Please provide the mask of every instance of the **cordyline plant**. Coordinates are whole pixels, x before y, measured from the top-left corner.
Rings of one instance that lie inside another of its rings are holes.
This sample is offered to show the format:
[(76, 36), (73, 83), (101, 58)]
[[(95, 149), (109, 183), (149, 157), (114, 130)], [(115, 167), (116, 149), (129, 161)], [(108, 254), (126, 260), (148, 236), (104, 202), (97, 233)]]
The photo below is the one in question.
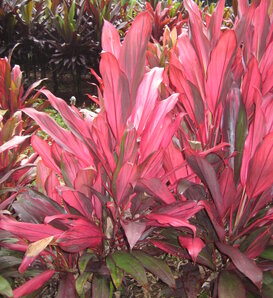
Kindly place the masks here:
[[(199, 290), (210, 296), (229, 297), (243, 297), (250, 295), (268, 297), (272, 296), (272, 240), (273, 224), (272, 193), (273, 177), (272, 173), (273, 157), (272, 105), (273, 101), (272, 58), (270, 54), (273, 46), (272, 33), (272, 8), (269, 1), (254, 1), (249, 7), (247, 1), (238, 1), (238, 16), (232, 30), (221, 30), (224, 1), (220, 1), (211, 17), (207, 16), (205, 24), (202, 18), (202, 13), (194, 2), (187, 0), (184, 4), (189, 14), (189, 34), (183, 34), (178, 38), (176, 47), (170, 52), (169, 70), (170, 88), (179, 93), (179, 99), (175, 110), (186, 114), (174, 139), (174, 146), (169, 146), (166, 151), (164, 164), (167, 170), (175, 169), (184, 162), (184, 167), (176, 171), (170, 181), (175, 189), (188, 200), (197, 201), (204, 209), (197, 214), (195, 223), (199, 237), (203, 240), (203, 250), (211, 255), (211, 260), (206, 265), (200, 257), (195, 260), (198, 265), (203, 265), (208, 275), (202, 278), (198, 266), (192, 267), (191, 274), (200, 286), (191, 290), (196, 296)], [(186, 252), (179, 247), (195, 250), (195, 239), (184, 239), (177, 232), (162, 233), (163, 241), (152, 240), (153, 244), (167, 252), (178, 256), (187, 257)], [(210, 274), (212, 279), (208, 288), (199, 289), (207, 279)], [(176, 154), (180, 149), (181, 155)]]
[[(38, 93), (32, 96), (33, 91), (42, 81), (38, 81), (30, 86), (28, 90), (24, 93), (22, 81), (22, 73), (18, 64), (11, 68), (10, 61), (11, 55), (10, 58), (1, 58), (0, 61), (0, 184), (1, 198), (0, 202), (2, 203), (0, 209), (6, 208), (11, 200), (3, 202), (7, 197), (10, 191), (16, 191), (16, 187), (28, 184), (33, 178), (30, 167), (37, 157), (37, 153), (31, 156), (26, 155), (29, 148), (31, 134), (36, 130), (32, 123), (33, 122), (30, 118), (23, 116), (20, 110), (24, 107), (34, 105), (38, 97)], [(42, 106), (37, 104), (37, 108), (42, 108)]]
[[(163, 156), (184, 114), (171, 112), (178, 101), (178, 94), (173, 94), (161, 101), (159, 95), (159, 87), (163, 79), (163, 68), (145, 69), (145, 54), (152, 28), (152, 21), (149, 13), (142, 13), (135, 19), (121, 46), (118, 32), (109, 22), (105, 21), (102, 37), (102, 52), (100, 67), (104, 88), (100, 104), (101, 110), (98, 115), (85, 111), (84, 116), (74, 107), (70, 107), (62, 100), (46, 90), (41, 91), (63, 118), (69, 130), (60, 127), (46, 114), (31, 108), (23, 108), (24, 112), (35, 120), (40, 127), (51, 137), (50, 144), (36, 136), (32, 136), (32, 146), (41, 158), (37, 168), (36, 190), (26, 189), (21, 191), (12, 206), (20, 220), (1, 214), (0, 228), (9, 234), (2, 241), (2, 245), (9, 249), (25, 251), (25, 256), (18, 270), (24, 273), (31, 264), (35, 267), (46, 270), (13, 291), (14, 297), (20, 297), (32, 292), (40, 287), (55, 274), (60, 274), (60, 279), (58, 293), (59, 297), (72, 297), (92, 292), (92, 297), (107, 297), (112, 295), (114, 289), (122, 289), (122, 283), (128, 282), (126, 275), (132, 276), (144, 289), (148, 290), (148, 283), (145, 271), (149, 271), (158, 277), (171, 288), (175, 288), (175, 281), (169, 268), (163, 261), (148, 254), (147, 244), (150, 238), (157, 235), (158, 227), (175, 227), (182, 231), (190, 231), (192, 236), (196, 237), (196, 228), (188, 220), (202, 208), (194, 201), (182, 201), (167, 187), (168, 175), (163, 165)], [(198, 238), (193, 238), (198, 247), (202, 241)]]

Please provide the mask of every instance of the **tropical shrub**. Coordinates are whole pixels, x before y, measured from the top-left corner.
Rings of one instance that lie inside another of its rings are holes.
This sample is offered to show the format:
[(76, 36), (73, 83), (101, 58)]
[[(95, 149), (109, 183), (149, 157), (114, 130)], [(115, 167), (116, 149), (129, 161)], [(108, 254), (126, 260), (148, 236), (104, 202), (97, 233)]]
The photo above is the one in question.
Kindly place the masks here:
[[(224, 1), (220, 0), (214, 11), (202, 11), (192, 0), (185, 0), (184, 5), (188, 13), (188, 22), (179, 35), (175, 27), (170, 31), (167, 27), (153, 48), (151, 36), (154, 20), (150, 11), (138, 15), (121, 43), (118, 32), (110, 22), (105, 21), (102, 34), (102, 48), (98, 94), (97, 98), (90, 96), (101, 106), (98, 113), (71, 107), (47, 90), (40, 90), (62, 117), (67, 127), (62, 128), (48, 115), (33, 108), (22, 108), (23, 112), (34, 120), (49, 137), (46, 141), (34, 134), (31, 138), (31, 143), (38, 157), (36, 187), (25, 187), (11, 199), (13, 213), (2, 210), (0, 217), (0, 241), (5, 250), (25, 253), (18, 270), (27, 281), (12, 292), (15, 298), (37, 291), (51, 278), (59, 278), (58, 297), (90, 296), (95, 297), (112, 297), (115, 290), (120, 290), (126, 297), (129, 275), (142, 287), (146, 296), (148, 289), (147, 270), (169, 286), (168, 296), (207, 297), (270, 297), (272, 293), (272, 198), (273, 176), (271, 172), (273, 160), (272, 103), (273, 90), (272, 69), (272, 7), (268, 1), (254, 1), (250, 6), (247, 1), (238, 1), (238, 11), (232, 27), (223, 16)], [(184, 260), (180, 275), (175, 280), (170, 269), (162, 259), (166, 253)]]
[[(145, 73), (145, 54), (152, 27), (152, 21), (148, 13), (143, 13), (136, 18), (121, 46), (118, 33), (112, 24), (105, 22), (102, 38), (103, 53), (100, 66), (104, 87), (101, 110), (97, 116), (85, 110), (85, 117), (74, 107), (69, 107), (64, 101), (45, 90), (41, 91), (63, 118), (69, 130), (62, 129), (46, 114), (30, 108), (23, 108), (24, 112), (35, 120), (40, 127), (52, 138), (50, 144), (36, 136), (32, 136), (32, 146), (41, 158), (37, 168), (37, 176), (36, 185), (39, 192), (26, 189), (18, 195), (13, 207), (21, 222), (7, 216), (1, 216), (0, 228), (12, 234), (11, 239), (17, 238), (15, 245), (6, 239), (4, 246), (15, 250), (20, 249), (26, 251), (24, 259), (18, 270), (23, 273), (36, 260), (44, 269), (46, 264), (43, 260), (47, 258), (48, 268), (46, 279), (44, 273), (36, 277), (37, 284), (41, 285), (55, 273), (62, 274), (58, 292), (63, 297), (67, 291), (81, 295), (88, 280), (92, 282), (92, 296), (97, 297), (105, 297), (115, 288), (120, 289), (125, 274), (129, 274), (145, 289), (148, 285), (145, 270), (152, 272), (171, 287), (175, 288), (175, 282), (169, 267), (161, 260), (150, 256), (145, 248), (149, 237), (156, 235), (157, 227), (165, 227), (172, 226), (195, 230), (187, 219), (200, 210), (196, 202), (184, 202), (176, 199), (165, 183), (166, 172), (162, 164), (163, 152), (168, 145), (181, 120), (182, 114), (175, 115), (171, 112), (178, 99), (178, 94), (173, 94), (161, 102), (158, 97), (158, 88), (163, 76), (163, 69), (155, 68)], [(29, 293), (33, 284), (28, 282), (13, 293)], [(29, 244), (22, 247), (21, 243), (25, 239)]]

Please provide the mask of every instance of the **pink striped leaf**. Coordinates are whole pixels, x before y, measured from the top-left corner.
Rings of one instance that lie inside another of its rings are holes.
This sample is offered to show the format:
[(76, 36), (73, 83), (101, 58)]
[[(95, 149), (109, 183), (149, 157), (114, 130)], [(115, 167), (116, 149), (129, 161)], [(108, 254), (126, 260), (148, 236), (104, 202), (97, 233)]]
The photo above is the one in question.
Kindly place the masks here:
[(250, 160), (248, 175), (246, 185), (246, 190), (249, 198), (255, 197), (265, 190), (273, 184), (273, 177), (272, 173), (273, 161), (273, 133), (269, 133), (264, 139), (257, 148), (251, 161)]
[(120, 53), (119, 58), (119, 62), (121, 70), (125, 73), (128, 79), (129, 85), (130, 94), (132, 99), (132, 106), (134, 106), (136, 100), (137, 90), (142, 79), (144, 74), (145, 64), (145, 54), (150, 37), (152, 29), (152, 20), (150, 15), (147, 11), (142, 13), (138, 14), (128, 32), (125, 37)]
[(120, 142), (125, 129), (127, 120), (131, 112), (132, 108), (132, 102), (129, 90), (129, 86), (127, 77), (121, 70), (117, 60), (112, 54), (108, 53), (103, 53), (100, 64), (100, 70), (104, 83), (104, 104), (105, 110), (107, 114), (107, 118), (113, 133), (117, 140)]
[(228, 77), (232, 62), (235, 55), (235, 51), (237, 46), (236, 36), (233, 30), (228, 30), (221, 36), (218, 42), (213, 50), (212, 50), (210, 62), (208, 66), (207, 74), (206, 91), (207, 101), (208, 107), (212, 114), (214, 114), (217, 107), (219, 105), (222, 92), (227, 91), (225, 84)]
[(112, 54), (117, 58), (115, 59), (119, 59), (119, 55), (121, 47), (119, 34), (117, 30), (111, 23), (106, 20), (104, 20), (104, 23), (102, 33), (102, 37), (101, 42), (103, 51), (108, 52)]
[(237, 269), (248, 278), (260, 289), (261, 289), (262, 285), (263, 275), (262, 270), (256, 265), (254, 261), (249, 258), (237, 248), (218, 242), (216, 244), (219, 250), (230, 258)]

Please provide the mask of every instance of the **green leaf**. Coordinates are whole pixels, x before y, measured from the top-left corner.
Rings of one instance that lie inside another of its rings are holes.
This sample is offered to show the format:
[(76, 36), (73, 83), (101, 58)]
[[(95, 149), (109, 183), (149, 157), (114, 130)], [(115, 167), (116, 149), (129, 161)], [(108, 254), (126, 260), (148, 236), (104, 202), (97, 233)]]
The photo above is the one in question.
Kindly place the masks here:
[(266, 272), (264, 272), (263, 280), (262, 297), (265, 298), (270, 298), (272, 297), (273, 289), (273, 276), (272, 272), (268, 271)]
[(175, 288), (175, 280), (171, 271), (169, 267), (164, 261), (150, 256), (140, 251), (136, 251), (132, 253), (142, 264), (146, 269), (159, 278), (164, 282), (171, 288)]
[(109, 270), (114, 284), (117, 290), (120, 288), (122, 281), (124, 275), (123, 270), (122, 270), (118, 267), (116, 265), (112, 259), (111, 256), (108, 256), (106, 260), (106, 263)]
[(246, 294), (245, 289), (242, 282), (238, 276), (236, 274), (229, 271), (222, 271), (220, 275), (218, 286), (218, 297), (221, 298), (245, 298)]
[(110, 297), (110, 291), (109, 282), (106, 278), (94, 275), (92, 283), (92, 298), (106, 298)]
[(235, 150), (239, 153), (235, 156), (234, 169), (234, 176), (236, 184), (239, 180), (240, 176), (241, 165), (244, 148), (245, 141), (248, 131), (247, 115), (246, 112), (244, 104), (241, 101), (238, 115), (236, 129), (235, 146)]
[(90, 260), (91, 259), (93, 258), (94, 254), (87, 253), (83, 254), (80, 258), (78, 263), (79, 269), (81, 274), (83, 274), (86, 268), (86, 267)]
[(263, 259), (267, 259), (273, 261), (273, 246), (269, 246), (271, 247), (267, 247), (260, 255), (260, 257), (265, 258)]
[(87, 273), (85, 272), (76, 279), (76, 285), (75, 283), (77, 293), (81, 296), (83, 294), (84, 288), (85, 285), (87, 281), (92, 274), (93, 273)]
[(145, 270), (142, 264), (135, 258), (130, 254), (126, 252), (116, 251), (112, 256), (113, 259), (116, 265), (121, 269), (132, 276), (140, 285), (145, 286), (148, 284), (148, 283)]
[(13, 292), (11, 287), (8, 281), (0, 275), (0, 294), (8, 297), (13, 297)]

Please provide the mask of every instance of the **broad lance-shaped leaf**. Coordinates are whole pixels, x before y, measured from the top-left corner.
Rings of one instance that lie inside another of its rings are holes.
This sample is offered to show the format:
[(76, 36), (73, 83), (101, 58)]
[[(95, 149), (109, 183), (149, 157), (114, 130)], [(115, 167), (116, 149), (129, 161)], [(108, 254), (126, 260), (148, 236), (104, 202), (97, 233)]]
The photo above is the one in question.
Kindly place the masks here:
[(42, 239), (30, 244), (26, 252), (23, 260), (19, 268), (19, 272), (21, 273), (25, 272), (30, 264), (33, 263), (33, 262), (39, 255), (54, 239), (54, 238), (55, 237), (52, 236)]
[[(163, 214), (152, 213), (148, 214), (146, 216), (147, 219), (158, 223), (159, 226), (167, 227), (171, 226), (176, 227), (182, 227), (189, 228), (193, 233), (195, 237), (196, 231), (196, 227), (193, 225), (189, 223), (187, 219), (182, 219), (178, 216), (171, 216), (167, 214)], [(155, 225), (154, 223), (151, 225)]]
[(269, 187), (273, 184), (273, 177), (272, 173), (273, 165), (273, 133), (268, 134), (257, 148), (253, 157), (250, 162), (247, 180), (246, 186), (246, 190), (249, 198), (252, 198), (258, 195)]
[(110, 297), (110, 289), (109, 280), (105, 277), (93, 275), (92, 286), (92, 298), (103, 298)]
[(159, 86), (163, 79), (163, 69), (155, 67), (150, 71), (145, 74), (143, 78), (137, 91), (136, 102), (131, 117), (128, 122), (132, 122), (137, 131), (138, 135), (141, 135), (152, 112), (154, 108), (156, 101), (158, 97), (158, 90)]
[(132, 276), (139, 284), (143, 286), (147, 286), (148, 282), (145, 270), (142, 264), (132, 255), (126, 252), (118, 251), (113, 254), (112, 253), (112, 258), (117, 266), (124, 271)]
[(190, 0), (185, 0), (184, 3), (185, 7), (187, 10), (189, 14), (189, 18), (190, 20), (189, 24), (191, 39), (193, 45), (196, 49), (203, 72), (203, 74), (206, 74), (207, 69), (208, 65), (209, 47), (209, 41), (205, 33), (206, 29), (204, 25), (203, 26), (203, 21), (200, 14), (200, 11), (197, 5), (194, 1)]
[(167, 186), (158, 179), (156, 178), (147, 179), (143, 178), (142, 179), (138, 179), (136, 187), (138, 189), (144, 191), (153, 196), (160, 199), (161, 200), (165, 203), (168, 204), (172, 203), (176, 201), (173, 195), (169, 190)]
[(141, 222), (135, 222), (133, 221), (129, 222), (121, 221), (122, 228), (123, 228), (131, 250), (133, 248), (142, 235), (146, 228), (146, 224)]
[(252, 58), (248, 64), (248, 69), (246, 74), (244, 77), (242, 84), (242, 96), (244, 104), (245, 105), (248, 116), (250, 116), (252, 112), (253, 107), (255, 103), (256, 90), (260, 90), (261, 86), (261, 75), (259, 69), (258, 63), (255, 57), (252, 57)]
[(0, 275), (0, 294), (4, 296), (5, 297), (13, 297), (13, 292), (10, 284), (5, 278)]
[(235, 149), (237, 152), (237, 154), (234, 159), (234, 175), (235, 183), (237, 184), (239, 180), (240, 176), (242, 158), (245, 144), (246, 136), (247, 138), (248, 128), (247, 114), (245, 108), (245, 107), (242, 101), (240, 101), (240, 104), (237, 119), (236, 127), (235, 144)]
[(110, 272), (112, 280), (114, 284), (117, 289), (117, 291), (120, 287), (122, 283), (122, 281), (124, 274), (123, 270), (116, 266), (116, 265), (111, 256), (112, 255), (108, 255), (106, 259), (106, 261), (107, 267)]
[(55, 271), (53, 270), (47, 270), (31, 279), (21, 286), (17, 288), (13, 291), (13, 297), (15, 298), (19, 298), (32, 293), (37, 290), (44, 285), (45, 281), (46, 282), (54, 275)]
[(241, 182), (244, 186), (245, 185), (247, 177), (249, 167), (249, 163), (255, 152), (257, 147), (263, 139), (266, 133), (266, 122), (265, 117), (260, 105), (261, 97), (260, 92), (257, 91), (258, 100), (256, 101), (256, 105), (254, 121), (252, 122), (250, 126), (248, 135), (245, 142), (242, 161), (241, 168)]
[(199, 238), (192, 238), (179, 236), (179, 241), (182, 247), (186, 248), (188, 251), (194, 262), (196, 262), (198, 256), (202, 249), (205, 247), (205, 243)]
[(223, 14), (225, 5), (225, 0), (220, 0), (217, 5), (212, 15), (208, 30), (209, 37), (211, 40), (211, 45), (213, 48), (219, 39), (222, 32), (221, 31), (222, 22), (223, 18)]
[(109, 22), (105, 19), (104, 22), (101, 41), (103, 51), (108, 52), (112, 54), (117, 58), (115, 59), (119, 59), (119, 55), (121, 47), (120, 41), (120, 37), (118, 32), (116, 28)]
[(45, 113), (37, 111), (32, 108), (26, 108), (22, 110), (29, 116), (36, 121), (37, 124), (58, 143), (59, 146), (64, 149), (73, 154), (77, 156), (81, 159), (90, 162), (90, 158), (92, 161), (92, 158), (85, 145), (81, 142), (70, 132), (60, 127), (50, 116)]
[(117, 140), (120, 142), (124, 132), (126, 125), (127, 120), (131, 112), (132, 108), (132, 101), (131, 96), (129, 91), (129, 87), (128, 80), (126, 76), (121, 70), (117, 60), (112, 54), (108, 53), (102, 53), (101, 58), (100, 66), (100, 70), (104, 83), (104, 106), (107, 114), (107, 118), (113, 133)]
[(139, 14), (135, 19), (133, 23), (125, 37), (120, 53), (119, 58), (119, 63), (121, 70), (126, 74), (129, 83), (130, 93), (132, 100), (132, 106), (136, 105), (135, 104), (136, 96), (139, 85), (142, 80), (145, 68), (145, 54), (150, 37), (152, 29), (152, 20), (150, 15), (147, 11)]
[(219, 250), (230, 258), (237, 269), (248, 278), (260, 289), (261, 289), (262, 285), (263, 274), (261, 269), (256, 265), (254, 261), (250, 259), (243, 253), (238, 249), (223, 243), (217, 242), (216, 244)]
[(14, 148), (22, 143), (28, 138), (31, 137), (28, 135), (26, 136), (15, 136), (11, 139), (0, 146), (0, 154), (7, 150), (10, 150)]
[(84, 138), (89, 137), (89, 132), (87, 124), (84, 120), (82, 115), (77, 111), (79, 110), (74, 109), (67, 104), (64, 100), (53, 95), (50, 91), (46, 90), (41, 90), (41, 94), (42, 92), (48, 99), (52, 106), (53, 107), (59, 112), (63, 119), (66, 124), (70, 129), (79, 139), (84, 140)]
[(214, 115), (216, 109), (219, 103), (221, 94), (226, 88), (225, 84), (233, 59), (237, 45), (236, 38), (234, 31), (228, 29), (221, 37), (218, 42), (216, 46), (213, 50), (211, 54), (211, 58), (210, 62), (208, 66), (207, 74), (206, 91), (207, 101), (208, 107), (212, 114)]
[(51, 226), (46, 224), (38, 224), (28, 223), (18, 222), (14, 220), (9, 219), (2, 216), (1, 218), (0, 216), (0, 228), (7, 231), (22, 238), (24, 238), (30, 241), (37, 241), (45, 238), (51, 236), (56, 236), (61, 235), (62, 231)]
[(222, 271), (220, 274), (218, 285), (218, 297), (221, 298), (245, 298), (246, 296), (246, 291), (241, 279), (233, 272), (231, 271)]
[(190, 166), (199, 177), (202, 181), (207, 187), (209, 189), (216, 207), (219, 214), (220, 215), (222, 215), (223, 211), (223, 201), (216, 175), (214, 168), (212, 167), (208, 161), (194, 153), (187, 156), (186, 159)]
[(175, 288), (175, 280), (171, 271), (168, 265), (162, 260), (148, 255), (143, 252), (139, 251), (134, 251), (133, 254), (142, 264), (146, 269), (159, 278), (164, 282), (171, 288)]

